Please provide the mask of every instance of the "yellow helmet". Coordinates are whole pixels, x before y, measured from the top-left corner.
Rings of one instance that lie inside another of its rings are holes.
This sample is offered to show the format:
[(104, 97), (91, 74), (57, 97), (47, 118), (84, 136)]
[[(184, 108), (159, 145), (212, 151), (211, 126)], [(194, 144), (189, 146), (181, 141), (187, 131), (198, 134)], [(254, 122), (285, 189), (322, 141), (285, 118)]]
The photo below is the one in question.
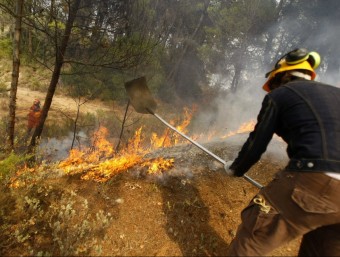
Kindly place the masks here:
[(270, 90), (269, 85), (271, 80), (279, 73), (292, 70), (306, 70), (310, 72), (311, 78), (313, 81), (317, 75), (314, 70), (318, 67), (321, 61), (320, 55), (316, 52), (312, 52), (308, 53), (306, 49), (297, 49), (290, 52), (281, 58), (279, 60), (276, 64), (274, 69), (266, 74), (266, 78), (269, 78), (266, 82), (262, 87), (265, 91), (269, 92)]
[(313, 69), (315, 69), (319, 66), (321, 62), (321, 58), (319, 54), (318, 53), (313, 51), (309, 53), (308, 61), (311, 65)]

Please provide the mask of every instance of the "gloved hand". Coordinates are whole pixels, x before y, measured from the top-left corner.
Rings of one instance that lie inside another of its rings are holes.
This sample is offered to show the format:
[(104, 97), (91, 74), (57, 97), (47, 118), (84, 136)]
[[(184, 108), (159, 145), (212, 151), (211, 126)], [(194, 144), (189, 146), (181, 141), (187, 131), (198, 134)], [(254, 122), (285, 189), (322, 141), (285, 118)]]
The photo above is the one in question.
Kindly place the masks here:
[(224, 165), (224, 167), (225, 171), (228, 176), (234, 176), (234, 171), (230, 169), (231, 163), (232, 165), (233, 161), (227, 161)]

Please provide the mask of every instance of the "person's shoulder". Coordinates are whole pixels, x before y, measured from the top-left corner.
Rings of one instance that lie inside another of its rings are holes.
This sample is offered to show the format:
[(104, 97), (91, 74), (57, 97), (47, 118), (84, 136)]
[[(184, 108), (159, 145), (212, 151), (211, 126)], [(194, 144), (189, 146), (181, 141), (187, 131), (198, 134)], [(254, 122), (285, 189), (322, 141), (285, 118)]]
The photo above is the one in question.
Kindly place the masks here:
[[(307, 96), (307, 95), (311, 96), (314, 95), (314, 97), (318, 98), (322, 96), (328, 96), (326, 97), (332, 96), (338, 98), (340, 97), (340, 88), (331, 85), (316, 81), (296, 81), (288, 83), (284, 86), (284, 87), (293, 94), (303, 95)], [(287, 96), (292, 98), (292, 95)]]
[(281, 86), (273, 90), (267, 94), (269, 97), (276, 98), (278, 96), (286, 94), (290, 92), (289, 87), (288, 89), (287, 84), (283, 86)]
[(298, 87), (306, 87), (313, 86), (328, 87), (338, 89), (340, 89), (340, 88), (333, 85), (318, 81), (312, 80), (296, 80), (298, 81), (293, 81), (286, 84), (285, 86), (288, 87), (293, 87), (291, 86)]

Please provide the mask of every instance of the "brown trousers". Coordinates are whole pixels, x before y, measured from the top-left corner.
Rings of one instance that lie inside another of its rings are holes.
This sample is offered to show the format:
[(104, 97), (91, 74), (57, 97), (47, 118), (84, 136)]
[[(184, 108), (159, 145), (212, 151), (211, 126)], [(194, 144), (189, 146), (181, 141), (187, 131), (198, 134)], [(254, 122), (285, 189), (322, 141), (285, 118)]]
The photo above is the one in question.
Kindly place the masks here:
[[(260, 190), (259, 195), (255, 197), (241, 213), (242, 222), (239, 227), (235, 238), (229, 247), (228, 256), (263, 256), (268, 254), (276, 248), (281, 246), (295, 238), (303, 235), (303, 236), (298, 256), (340, 256), (340, 180), (332, 178), (322, 173), (296, 172), (280, 171), (268, 185)], [(259, 199), (263, 199), (262, 203)]]

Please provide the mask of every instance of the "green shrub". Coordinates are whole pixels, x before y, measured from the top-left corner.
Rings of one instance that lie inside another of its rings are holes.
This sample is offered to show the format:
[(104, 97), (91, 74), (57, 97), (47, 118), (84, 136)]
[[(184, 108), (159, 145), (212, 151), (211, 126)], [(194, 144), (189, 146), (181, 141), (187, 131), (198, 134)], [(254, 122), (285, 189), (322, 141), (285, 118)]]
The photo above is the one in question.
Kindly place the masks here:
[(4, 38), (0, 39), (0, 58), (4, 58), (11, 57), (12, 55), (12, 42), (10, 38)]
[(30, 158), (32, 156), (28, 155), (19, 155), (13, 152), (11, 152), (6, 158), (0, 161), (0, 180), (2, 180), (8, 176), (9, 175), (13, 173), (19, 168), (23, 166)]

